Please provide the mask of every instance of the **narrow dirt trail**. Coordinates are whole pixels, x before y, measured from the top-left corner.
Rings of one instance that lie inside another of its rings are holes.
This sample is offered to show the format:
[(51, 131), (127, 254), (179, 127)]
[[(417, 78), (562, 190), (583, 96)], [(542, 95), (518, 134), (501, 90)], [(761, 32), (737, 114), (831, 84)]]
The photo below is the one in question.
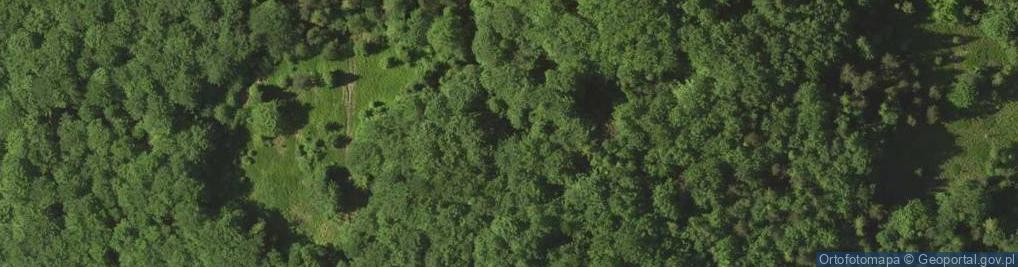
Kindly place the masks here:
[[(352, 138), (353, 130), (353, 122), (355, 118), (356, 107), (355, 106), (355, 97), (356, 79), (344, 86), (345, 96), (345, 101), (344, 105), (345, 113), (346, 118), (344, 127), (346, 131), (346, 135)], [(357, 66), (355, 61), (351, 60), (349, 67), (349, 72), (356, 73), (356, 68)]]
[[(345, 119), (344, 127), (346, 136), (352, 141), (354, 130), (354, 124), (356, 109), (355, 93), (356, 89), (356, 79), (355, 79), (343, 87), (345, 95), (344, 107)], [(351, 74), (356, 74), (356, 69), (357, 65), (355, 61), (351, 60), (348, 70)], [(345, 160), (349, 155), (348, 145), (342, 148), (343, 157)]]

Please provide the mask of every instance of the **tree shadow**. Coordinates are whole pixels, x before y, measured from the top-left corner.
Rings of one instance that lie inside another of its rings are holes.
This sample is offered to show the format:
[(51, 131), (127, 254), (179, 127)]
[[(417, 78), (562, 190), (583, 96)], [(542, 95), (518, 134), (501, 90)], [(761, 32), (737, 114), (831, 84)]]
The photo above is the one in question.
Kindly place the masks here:
[(1013, 74), (1009, 74), (1000, 81), (1000, 84), (994, 85), (992, 81), (994, 78), (991, 76), (1001, 71), (1002, 67), (991, 67), (983, 70), (980, 78), (977, 82), (978, 97), (979, 101), (974, 105), (964, 110), (955, 110), (951, 115), (951, 119), (968, 119), (990, 115), (997, 113), (1000, 108), (999, 104), (1018, 100), (1018, 90), (1014, 89), (1018, 87), (1018, 75)]
[(246, 201), (241, 204), (239, 208), (248, 216), (242, 224), (243, 228), (248, 229), (252, 228), (257, 223), (263, 223), (264, 231), (265, 235), (263, 240), (265, 245), (274, 249), (284, 255), (288, 255), (289, 251), (293, 244), (298, 243), (309, 243), (309, 238), (295, 231), (290, 222), (277, 210), (265, 207), (262, 204), (251, 201)]
[(344, 128), (344, 126), (338, 122), (328, 122), (324, 124), (324, 128), (327, 132), (332, 133), (341, 133)]
[[(907, 62), (914, 63), (921, 73), (919, 78), (921, 83), (925, 86), (935, 85), (941, 88), (948, 88), (954, 81), (954, 77), (957, 71), (944, 67), (949, 65), (961, 63), (965, 58), (953, 55), (952, 49), (973, 42), (975, 38), (963, 35), (939, 33), (922, 27), (927, 21), (925, 16), (918, 14), (904, 15), (894, 7), (892, 1), (884, 1), (876, 4), (880, 7), (871, 9), (864, 17), (855, 21), (856, 27), (863, 31), (861, 35), (869, 38), (876, 51), (874, 56), (878, 58), (884, 54), (900, 55)], [(940, 58), (939, 62), (932, 59)]]
[(294, 100), (298, 97), (295, 93), (289, 92), (277, 86), (273, 85), (266, 84), (262, 84), (257, 86), (261, 94), (261, 101), (263, 102), (276, 101), (274, 100), (287, 101)]
[(345, 86), (354, 82), (359, 79), (359, 76), (354, 74), (341, 71), (333, 71), (326, 74), (327, 83), (332, 87), (340, 87)]
[(331, 144), (333, 148), (338, 149), (343, 149), (347, 147), (352, 142), (351, 138), (345, 135), (339, 135), (334, 138), (333, 139)]
[(573, 95), (578, 113), (584, 119), (596, 127), (595, 138), (601, 140), (609, 136), (609, 121), (616, 106), (625, 101), (625, 95), (616, 82), (598, 74), (590, 73), (584, 73), (575, 77), (577, 87)]
[[(940, 33), (921, 28), (916, 25), (910, 25), (905, 29), (905, 33), (897, 32), (903, 35), (898, 38), (905, 38), (899, 44), (900, 53), (921, 57), (943, 57), (942, 65), (961, 63), (965, 59), (962, 57), (953, 53), (952, 49), (966, 45), (976, 40), (976, 38), (962, 35)], [(923, 60), (916, 60), (920, 62)]]
[(364, 207), (368, 204), (370, 197), (370, 192), (362, 189), (353, 184), (350, 171), (347, 168), (339, 166), (329, 166), (326, 171), (327, 179), (333, 183), (336, 187), (338, 192), (336, 201), (339, 212), (344, 213), (352, 212)]
[(494, 145), (505, 139), (518, 133), (518, 130), (512, 127), (511, 122), (507, 119), (487, 109), (478, 112), (478, 127), (483, 128), (485, 142), (490, 145)]
[(729, 1), (727, 2), (716, 5), (715, 13), (720, 20), (727, 21), (737, 20), (750, 12), (753, 8), (753, 1)]
[(551, 251), (555, 249), (566, 245), (573, 242), (574, 238), (563, 231), (558, 226), (562, 224), (561, 220), (552, 216), (543, 216), (541, 224), (548, 226), (552, 229), (542, 235), (538, 245), (541, 251)]
[(65, 219), (66, 213), (65, 208), (62, 202), (56, 202), (46, 207), (45, 209), (46, 218), (47, 217), (61, 229), (65, 228), (66, 217)]
[[(1002, 227), (1003, 232), (1009, 234), (1018, 231), (1018, 205), (1014, 205), (1014, 203), (1018, 203), (1018, 187), (1015, 185), (1009, 185), (1011, 186), (994, 188), (991, 191), (989, 207), (989, 213), (990, 217), (999, 219), (998, 226)], [(996, 177), (990, 180), (997, 180), (1001, 177)], [(990, 183), (992, 187), (996, 183)]]
[[(947, 66), (959, 64), (964, 61), (964, 57), (957, 56), (952, 53), (953, 49), (973, 40), (969, 37), (932, 32), (912, 25), (912, 27), (906, 30), (908, 36), (904, 36), (904, 41), (901, 48), (897, 53), (908, 56), (904, 57), (908, 62), (912, 62), (919, 71), (918, 81), (926, 87), (938, 87), (945, 96), (956, 82), (956, 78), (962, 71)], [(952, 40), (956, 38), (964, 39), (957, 43)]]
[(323, 129), (325, 132), (322, 138), (327, 141), (328, 141), (328, 145), (335, 149), (342, 149), (347, 147), (352, 141), (352, 139), (344, 133), (345, 126), (337, 122), (328, 122), (323, 125)]
[(557, 63), (549, 59), (545, 52), (542, 51), (537, 57), (533, 63), (533, 65), (528, 75), (531, 80), (537, 84), (544, 84), (547, 80), (546, 74), (548, 70), (556, 69), (559, 65)]
[[(1000, 85), (997, 86), (993, 89), (997, 89), (995, 92), (999, 98), (1007, 100), (1018, 100), (1018, 73), (1012, 73), (1004, 78)], [(988, 73), (993, 73), (998, 72), (1002, 69), (998, 67), (996, 68), (990, 68)]]
[(578, 14), (578, 8), (579, 6), (578, 1), (574, 0), (562, 0), (554, 3), (557, 8), (562, 10), (563, 12), (573, 14)]
[(943, 182), (941, 166), (949, 159), (961, 152), (961, 148), (955, 144), (955, 137), (941, 124), (913, 128), (907, 127), (900, 127), (887, 141), (881, 148), (876, 159), (875, 184), (876, 188), (875, 197), (877, 202), (889, 205), (903, 204), (909, 200), (917, 198), (931, 199), (935, 188), (941, 186)]
[(279, 110), (280, 114), (283, 114), (283, 121), (281, 122), (283, 134), (291, 135), (296, 133), (303, 128), (309, 123), (309, 119), (311, 106), (294, 100), (290, 101), (286, 101), (282, 102)]
[(217, 213), (230, 202), (243, 199), (253, 190), (253, 186), (249, 180), (245, 178), (245, 171), (240, 167), (251, 135), (246, 128), (240, 127), (229, 131), (223, 127), (214, 127), (209, 142), (216, 145), (210, 146), (211, 150), (207, 159), (209, 164), (204, 164), (202, 170), (204, 183), (203, 192), (203, 208), (212, 213)]

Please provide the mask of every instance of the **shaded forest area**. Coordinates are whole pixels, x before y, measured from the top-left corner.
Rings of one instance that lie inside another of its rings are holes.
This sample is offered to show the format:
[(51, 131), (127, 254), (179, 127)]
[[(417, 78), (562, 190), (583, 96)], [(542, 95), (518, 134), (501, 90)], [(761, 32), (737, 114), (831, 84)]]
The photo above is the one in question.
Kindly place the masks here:
[(714, 0), (83, 0), (0, 0), (0, 266), (108, 265), (143, 266), (579, 266), (812, 266), (816, 251), (1018, 251), (1018, 44), (1018, 2), (1006, 0)]

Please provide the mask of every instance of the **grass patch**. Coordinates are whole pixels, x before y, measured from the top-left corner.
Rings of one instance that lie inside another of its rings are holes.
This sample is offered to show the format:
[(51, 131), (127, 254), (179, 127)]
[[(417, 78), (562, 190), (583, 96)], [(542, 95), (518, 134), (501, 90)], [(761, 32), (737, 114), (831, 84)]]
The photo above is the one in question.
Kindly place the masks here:
[(949, 160), (944, 166), (944, 175), (950, 178), (973, 179), (984, 178), (988, 176), (985, 169), (985, 165), (990, 159), (992, 148), (1018, 144), (1018, 102), (1008, 102), (997, 113), (989, 116), (962, 120), (948, 124), (947, 129), (957, 137), (956, 144), (962, 148), (961, 153)]
[[(320, 139), (332, 145), (337, 132), (348, 132), (357, 126), (360, 118), (356, 115), (376, 101), (388, 102), (397, 97), (407, 85), (419, 79), (422, 74), (421, 69), (405, 64), (386, 68), (383, 62), (395, 52), (388, 50), (368, 56), (356, 56), (339, 61), (331, 61), (320, 56), (297, 62), (285, 61), (270, 75), (260, 82), (277, 86), (286, 92), (296, 94), (297, 101), (309, 107), (307, 124), (292, 135), (278, 137), (271, 142), (252, 141), (247, 148), (256, 154), (252, 162), (244, 167), (247, 175), (254, 183), (250, 198), (272, 209), (280, 211), (288, 221), (296, 225), (297, 231), (310, 237), (318, 244), (337, 244), (338, 234), (348, 211), (342, 211), (337, 207), (360, 206), (364, 203), (338, 203), (328, 195), (329, 190), (338, 190), (343, 197), (357, 196), (358, 190), (349, 183), (339, 183), (338, 188), (326, 188), (319, 176), (306, 174), (298, 166), (298, 145), (301, 138)], [(305, 89), (289, 88), (287, 80), (299, 76), (325, 77), (339, 71), (353, 76), (353, 82), (331, 87), (323, 83)], [(343, 167), (346, 154), (340, 146), (330, 146), (321, 165)], [(353, 89), (353, 99), (348, 99), (350, 95), (348, 89)], [(339, 200), (356, 202), (364, 199), (344, 200)], [(250, 140), (261, 140), (257, 136)]]
[[(1010, 126), (1018, 122), (1018, 102), (1010, 102), (976, 116), (976, 112), (946, 109), (947, 113), (940, 124), (911, 129), (900, 129), (882, 146), (884, 152), (877, 165), (880, 180), (877, 195), (883, 203), (899, 204), (910, 199), (931, 197), (930, 193), (938, 190), (948, 179), (981, 179), (986, 177), (985, 162), (989, 160), (992, 147), (1018, 143), (1018, 128)], [(995, 42), (984, 37), (978, 26), (929, 22), (898, 26), (900, 33), (896, 42), (901, 45), (902, 52), (914, 57), (909, 59), (920, 71), (919, 80), (924, 86), (941, 88), (943, 93), (947, 93), (961, 74), (973, 69), (984, 69), (983, 75), (989, 75), (1006, 64), (1006, 51)], [(988, 81), (980, 91), (989, 92)], [(945, 101), (940, 107), (950, 108), (950, 104)]]
[(389, 102), (399, 95), (403, 89), (415, 81), (419, 80), (423, 73), (422, 67), (403, 64), (386, 68), (384, 63), (386, 59), (395, 55), (395, 50), (388, 49), (368, 56), (354, 56), (338, 61), (331, 61), (320, 56), (294, 63), (286, 59), (277, 68), (264, 82), (282, 87), (288, 78), (303, 75), (322, 77), (336, 71), (341, 71), (355, 76), (353, 83), (354, 91), (353, 108), (354, 114), (346, 114), (346, 108), (344, 104), (347, 100), (342, 87), (332, 87), (318, 86), (310, 89), (305, 92), (297, 92), (302, 101), (312, 106), (310, 117), (310, 125), (323, 125), (330, 122), (345, 123), (345, 116), (354, 115), (354, 119), (348, 127), (355, 128), (360, 119), (356, 115), (368, 107), (374, 101)]
[[(956, 116), (954, 121), (945, 122), (945, 127), (954, 138), (953, 146), (958, 151), (954, 156), (947, 159), (941, 166), (940, 177), (948, 179), (980, 179), (988, 177), (985, 168), (985, 163), (990, 160), (991, 149), (996, 146), (1003, 146), (1018, 143), (1018, 127), (1014, 127), (1018, 121), (1018, 102), (1004, 102), (1000, 105), (996, 105), (981, 116)], [(995, 42), (985, 37), (977, 26), (936, 23), (927, 23), (920, 26), (928, 35), (943, 38), (950, 38), (949, 42), (940, 41), (945, 45), (933, 50), (925, 56), (931, 61), (938, 57), (944, 62), (937, 67), (941, 73), (950, 73), (956, 75), (967, 70), (977, 68), (987, 70), (1000, 69), (1006, 64), (1007, 52)], [(980, 90), (985, 97), (991, 89), (987, 85)], [(946, 77), (951, 80), (943, 82), (953, 82), (954, 78), (953, 75)], [(935, 40), (916, 40), (924, 42), (935, 42)], [(951, 84), (942, 84), (942, 88), (948, 88)], [(946, 146), (937, 149), (943, 150), (948, 150)]]
[(341, 221), (334, 207), (336, 203), (330, 203), (325, 188), (321, 188), (321, 183), (311, 179), (298, 168), (296, 144), (296, 140), (292, 137), (279, 137), (270, 144), (252, 144), (255, 155), (253, 164), (245, 166), (246, 173), (253, 180), (253, 188), (250, 198), (264, 205), (269, 208), (281, 211), (289, 221), (298, 225), (297, 230), (321, 244), (335, 242)]
[[(354, 73), (358, 78), (355, 83), (354, 108), (358, 113), (369, 107), (371, 103), (376, 101), (385, 102), (390, 102), (394, 99), (409, 85), (420, 78), (423, 74), (423, 70), (417, 67), (404, 64), (386, 69), (383, 64), (386, 58), (394, 55), (394, 50), (386, 50), (380, 53), (364, 57), (353, 57), (344, 61), (348, 67), (347, 71)], [(359, 119), (354, 119), (352, 127), (356, 128)]]
[(964, 70), (974, 68), (978, 68), (999, 67), (1003, 65), (1007, 56), (1005, 51), (994, 41), (984, 37), (981, 31), (977, 26), (937, 23), (928, 23), (920, 26), (920, 28), (936, 35), (950, 38), (951, 45), (947, 48), (936, 51), (937, 56), (952, 58), (955, 60), (945, 60), (946, 64), (942, 67), (957, 70)]

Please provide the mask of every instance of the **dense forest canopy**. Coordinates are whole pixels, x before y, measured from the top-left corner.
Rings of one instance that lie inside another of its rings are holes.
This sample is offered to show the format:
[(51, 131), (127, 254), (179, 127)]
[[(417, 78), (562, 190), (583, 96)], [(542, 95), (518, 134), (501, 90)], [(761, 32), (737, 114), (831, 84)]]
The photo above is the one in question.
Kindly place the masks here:
[(1018, 2), (1001, 0), (283, 0), (0, 0), (0, 266), (122, 265), (127, 266), (466, 266), (757, 266), (812, 265), (817, 251), (1018, 251), (1018, 101)]

